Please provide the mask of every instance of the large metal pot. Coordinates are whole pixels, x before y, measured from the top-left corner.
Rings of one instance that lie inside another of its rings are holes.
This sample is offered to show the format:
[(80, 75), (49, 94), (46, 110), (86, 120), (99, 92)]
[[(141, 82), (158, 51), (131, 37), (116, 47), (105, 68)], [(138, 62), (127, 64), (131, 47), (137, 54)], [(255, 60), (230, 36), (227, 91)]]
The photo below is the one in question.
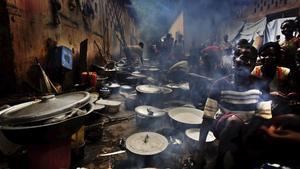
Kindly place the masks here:
[[(190, 128), (185, 131), (185, 140), (184, 138), (185, 147), (188, 151), (192, 153), (200, 149), (199, 144), (200, 129), (198, 128)], [(214, 135), (211, 131), (209, 131), (207, 136), (206, 139), (207, 146), (210, 146), (208, 145), (213, 143), (212, 142), (216, 139)]]
[(146, 75), (139, 73), (141, 72), (136, 71), (134, 72), (132, 72), (131, 75), (126, 78), (126, 82), (130, 85), (135, 85), (142, 84), (145, 80), (147, 77)]
[(163, 100), (163, 102), (167, 101), (171, 99), (172, 99), (173, 90), (167, 87), (161, 87), (161, 91), (160, 95)]
[(74, 92), (55, 96), (48, 97), (41, 100), (30, 104), (28, 103), (17, 105), (7, 109), (0, 112), (0, 128), (8, 139), (13, 142), (19, 144), (46, 143), (68, 138), (80, 128), (84, 124), (87, 117), (93, 110), (93, 104), (89, 103), (90, 99), (89, 93), (85, 92)]
[(176, 107), (178, 108), (174, 108), (168, 111), (168, 115), (170, 118), (171, 123), (173, 127), (184, 131), (189, 128), (192, 128), (199, 127), (203, 120), (203, 111), (198, 109), (187, 107)]
[(161, 109), (151, 106), (143, 105), (135, 108), (136, 116), (136, 123), (139, 129), (146, 130), (155, 131), (159, 129), (164, 126), (166, 119), (166, 112)]
[(46, 143), (55, 141), (68, 138), (80, 128), (85, 122), (86, 117), (87, 119), (87, 115), (91, 113), (93, 109), (93, 104), (89, 104), (85, 107), (89, 110), (84, 114), (69, 118), (65, 120), (57, 122), (46, 124), (41, 125), (25, 126), (9, 127), (11, 126), (0, 126), (0, 128), (3, 132), (6, 137), (11, 141), (18, 144), (25, 144), (42, 143)]
[(138, 98), (142, 104), (151, 105), (158, 103), (161, 101), (160, 94), (162, 91), (162, 90), (159, 86), (151, 85), (138, 85), (136, 88)]
[(117, 94), (119, 91), (121, 85), (117, 83), (111, 83), (111, 82), (104, 85), (108, 88), (109, 88), (112, 94)]
[(104, 113), (113, 114), (118, 113), (120, 109), (121, 103), (120, 101), (110, 100), (101, 99), (97, 101), (96, 100), (95, 104), (103, 105), (105, 106)]
[(132, 135), (126, 139), (126, 148), (128, 151), (129, 159), (131, 159), (138, 163), (143, 164), (139, 167), (159, 167), (159, 169), (164, 162), (160, 156), (167, 149), (168, 145), (168, 140), (163, 136), (157, 133), (151, 132), (139, 132), (141, 133), (136, 133)]
[(190, 99), (189, 94), (189, 89), (190, 91), (189, 84), (190, 83), (185, 82), (183, 83), (177, 83), (179, 84), (172, 83), (164, 85), (168, 88), (169, 88), (173, 90), (171, 97), (173, 99), (179, 100), (183, 100), (186, 101)]
[(141, 72), (146, 75), (150, 76), (157, 77), (159, 73), (159, 69), (156, 67), (147, 67), (149, 68), (145, 68), (141, 69)]

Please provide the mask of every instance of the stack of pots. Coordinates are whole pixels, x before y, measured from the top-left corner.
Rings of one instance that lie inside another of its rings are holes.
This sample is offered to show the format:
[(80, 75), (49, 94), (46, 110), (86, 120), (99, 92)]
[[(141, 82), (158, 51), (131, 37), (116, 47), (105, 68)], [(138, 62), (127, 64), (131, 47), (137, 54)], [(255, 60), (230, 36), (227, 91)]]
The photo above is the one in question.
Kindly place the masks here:
[(40, 100), (25, 103), (17, 105), (1, 111), (0, 114), (0, 128), (5, 136), (11, 141), (18, 144), (22, 144), (28, 146), (29, 164), (31, 169), (43, 168), (44, 169), (50, 169), (69, 168), (70, 166), (71, 145), (70, 141), (71, 135), (80, 129), (85, 123), (87, 117), (93, 110), (93, 104), (90, 103), (90, 95), (86, 92), (74, 92), (56, 96), (52, 95), (44, 97)]

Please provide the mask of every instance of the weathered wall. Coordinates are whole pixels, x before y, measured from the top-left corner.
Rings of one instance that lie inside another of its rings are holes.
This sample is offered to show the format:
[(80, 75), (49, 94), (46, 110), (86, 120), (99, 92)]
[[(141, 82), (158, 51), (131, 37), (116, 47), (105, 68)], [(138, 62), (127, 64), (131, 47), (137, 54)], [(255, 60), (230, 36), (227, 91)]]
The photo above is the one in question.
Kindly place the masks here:
[[(267, 15), (284, 11), (295, 8), (299, 8), (300, 6), (300, 1), (298, 0), (253, 0), (253, 2), (251, 6), (248, 6), (243, 9), (239, 9), (244, 13), (241, 17), (246, 19), (250, 21), (254, 21), (264, 17)], [(300, 16), (300, 12), (299, 10), (299, 14)], [(286, 16), (281, 16), (284, 17)]]
[[(222, 31), (222, 25), (225, 22), (229, 22), (233, 20), (240, 20), (247, 21), (251, 22), (256, 21), (268, 15), (270, 19), (281, 17), (289, 17), (297, 15), (300, 15), (300, 0), (226, 0), (222, 1), (218, 0), (191, 0), (185, 4), (184, 12), (184, 25), (185, 43), (188, 47), (194, 39), (196, 42), (196, 46), (208, 40), (212, 41), (217, 40), (217, 42), (223, 39), (222, 34), (218, 34)], [(292, 11), (285, 12), (285, 11), (293, 9)]]
[[(114, 25), (113, 11), (114, 5), (112, 4), (113, 0), (60, 0), (62, 7), (59, 11), (59, 15), (61, 22), (58, 26), (53, 25), (53, 20), (51, 0), (7, 0), (7, 5), (9, 21), (9, 27), (12, 40), (11, 40), (13, 52), (13, 69), (18, 85), (23, 81), (28, 79), (27, 73), (30, 67), (34, 62), (36, 56), (43, 65), (45, 63), (47, 50), (46, 45), (49, 38), (57, 42), (57, 45), (63, 45), (73, 50), (74, 56), (78, 55), (80, 48), (80, 42), (88, 38), (88, 63), (91, 64), (93, 62), (98, 51), (94, 42), (95, 41), (102, 46), (107, 46), (104, 48), (109, 49), (109, 54), (114, 48), (119, 50), (119, 44), (115, 37), (113, 29)], [(130, 36), (137, 36), (137, 35), (133, 21), (128, 15), (124, 7), (118, 6), (118, 11), (122, 10), (122, 20), (125, 29), (127, 42), (130, 42)], [(90, 1), (94, 12), (94, 17), (85, 17), (90, 26), (86, 26), (82, 12), (82, 6), (86, 1)], [(98, 64), (103, 64), (103, 58), (98, 58), (97, 60)], [(71, 10), (70, 6), (70, 2), (74, 3), (74, 9)], [(81, 8), (75, 3), (80, 2)]]
[(200, 46), (200, 44), (205, 43), (213, 43), (216, 39), (217, 29), (220, 25), (221, 22), (228, 19), (230, 15), (230, 6), (227, 1), (213, 0), (190, 0), (185, 3), (184, 10), (184, 27), (185, 45), (188, 49), (193, 41), (196, 43), (196, 46)]

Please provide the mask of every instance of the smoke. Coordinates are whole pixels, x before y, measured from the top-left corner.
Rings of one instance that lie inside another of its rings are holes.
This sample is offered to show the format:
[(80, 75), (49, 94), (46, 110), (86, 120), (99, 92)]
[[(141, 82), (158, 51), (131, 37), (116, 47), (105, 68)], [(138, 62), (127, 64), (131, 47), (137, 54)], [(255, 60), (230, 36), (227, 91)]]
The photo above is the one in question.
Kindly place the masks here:
[(139, 29), (141, 33), (142, 39), (146, 40), (157, 39), (159, 38), (167, 32), (170, 26), (180, 12), (182, 7), (182, 4), (183, 0), (132, 0), (132, 6), (136, 11), (138, 19), (139, 25)]
[(182, 10), (184, 14), (184, 38), (187, 45), (185, 46), (190, 46), (192, 41), (195, 41), (197, 45), (204, 43), (212, 43), (220, 39), (216, 36), (218, 36), (218, 32), (222, 31), (221, 23), (225, 21), (227, 22), (233, 19), (236, 19), (236, 17), (239, 13), (242, 6), (249, 6), (252, 1), (250, 0), (194, 0), (187, 1), (181, 0), (131, 0), (130, 8), (135, 9), (136, 15), (138, 19), (139, 27), (141, 34), (141, 38), (145, 41), (149, 41), (154, 39), (158, 39), (162, 36), (167, 33), (169, 29)]

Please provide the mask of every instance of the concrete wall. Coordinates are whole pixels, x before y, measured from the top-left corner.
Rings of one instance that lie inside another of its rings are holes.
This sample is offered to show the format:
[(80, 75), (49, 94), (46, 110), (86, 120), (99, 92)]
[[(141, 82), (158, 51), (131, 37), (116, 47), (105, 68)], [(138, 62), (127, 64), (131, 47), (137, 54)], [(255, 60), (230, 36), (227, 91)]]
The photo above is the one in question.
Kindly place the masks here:
[[(8, 12), (7, 16), (9, 20), (4, 26), (8, 26), (9, 32), (5, 33), (11, 37), (10, 42), (12, 49), (11, 55), (9, 59), (3, 59), (7, 62), (11, 62), (9, 66), (9, 71), (14, 73), (17, 89), (24, 80), (28, 80), (28, 75), (27, 73), (30, 67), (34, 62), (36, 56), (43, 65), (44, 65), (46, 59), (47, 49), (47, 38), (57, 42), (57, 45), (63, 45), (73, 50), (74, 58), (78, 55), (81, 41), (88, 39), (88, 64), (94, 63), (98, 50), (93, 42), (95, 41), (101, 46), (105, 45), (109, 52), (114, 51), (118, 54), (119, 45), (118, 41), (114, 38), (114, 31), (113, 31), (115, 19), (113, 18), (112, 5), (113, 0), (90, 0), (94, 13), (94, 17), (86, 17), (86, 21), (91, 26), (86, 26), (80, 7), (76, 6), (76, 2), (80, 2), (81, 7), (86, 0), (74, 0), (75, 7), (72, 11), (69, 5), (70, 0), (59, 0), (63, 6), (59, 11), (59, 16), (62, 22), (58, 25), (54, 25), (53, 20), (51, 0), (7, 0), (6, 8)], [(138, 37), (132, 17), (130, 18), (125, 8), (121, 6), (118, 6), (118, 11), (122, 11), (122, 22), (124, 26), (127, 41), (129, 45), (131, 36)], [(103, 64), (103, 58), (96, 58), (98, 64)]]
[(230, 16), (230, 5), (226, 1), (214, 0), (190, 0), (185, 2), (184, 9), (184, 34), (186, 51), (188, 51), (191, 46), (191, 43), (194, 41), (197, 47), (204, 43), (208, 43), (216, 41), (217, 35), (217, 30), (221, 22), (228, 19)]
[[(295, 8), (299, 8), (300, 6), (300, 1), (298, 0), (253, 0), (253, 2), (251, 6), (248, 6), (244, 9), (243, 10), (245, 14), (241, 17), (250, 21), (254, 21), (266, 16), (266, 15), (280, 12)], [(300, 10), (298, 14), (300, 15)]]

